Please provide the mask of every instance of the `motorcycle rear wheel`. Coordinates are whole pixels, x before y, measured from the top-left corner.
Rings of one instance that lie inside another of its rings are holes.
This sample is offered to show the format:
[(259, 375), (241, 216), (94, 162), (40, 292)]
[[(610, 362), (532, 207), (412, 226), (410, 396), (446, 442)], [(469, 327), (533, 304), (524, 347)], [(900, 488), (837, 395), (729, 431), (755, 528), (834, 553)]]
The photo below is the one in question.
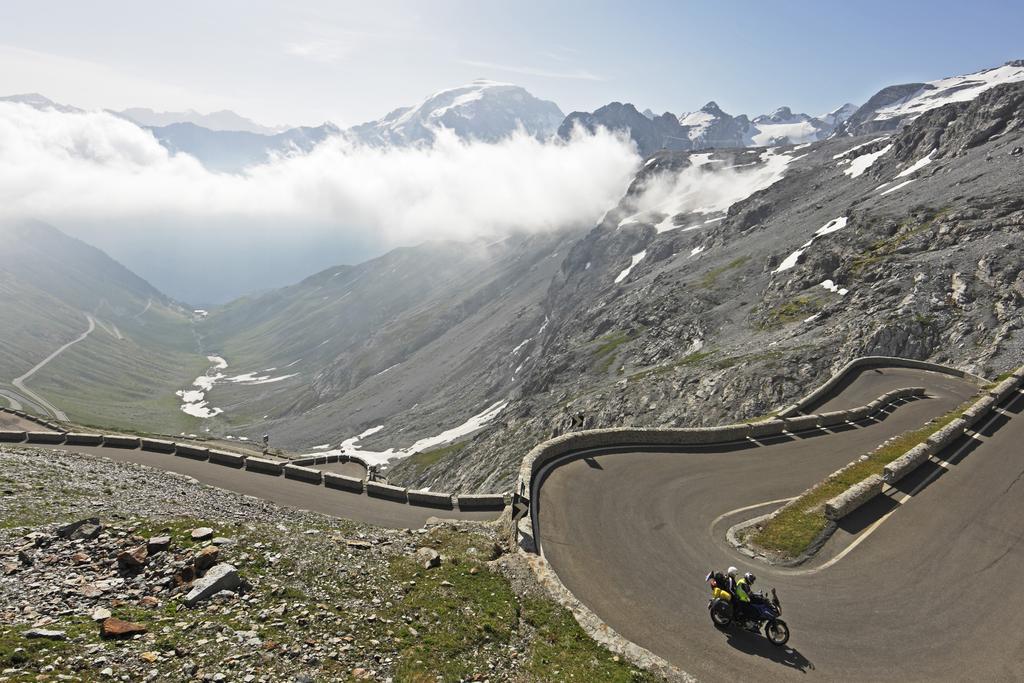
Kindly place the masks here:
[(728, 627), (732, 620), (732, 609), (730, 604), (721, 600), (715, 600), (710, 607), (710, 612), (711, 618), (716, 627), (723, 628)]
[(772, 644), (778, 646), (786, 645), (790, 637), (790, 631), (785, 621), (781, 619), (775, 619), (769, 621), (764, 628), (765, 635)]

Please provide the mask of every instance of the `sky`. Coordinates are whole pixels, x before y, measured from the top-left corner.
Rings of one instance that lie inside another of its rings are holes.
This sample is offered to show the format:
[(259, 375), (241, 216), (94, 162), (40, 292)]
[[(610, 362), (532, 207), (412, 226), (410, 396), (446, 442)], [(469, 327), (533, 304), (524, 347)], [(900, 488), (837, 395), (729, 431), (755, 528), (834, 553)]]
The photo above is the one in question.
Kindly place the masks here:
[(344, 126), (374, 119), (399, 106), (414, 103), (432, 92), (482, 77), (521, 84), (537, 96), (555, 101), (565, 111), (590, 110), (612, 101), (627, 101), (656, 111), (689, 112), (714, 99), (729, 113), (759, 114), (783, 105), (812, 114), (824, 113), (850, 100), (858, 104), (885, 85), (965, 73), (1024, 56), (1024, 3), (1005, 0), (911, 2), (864, 0), (855, 3), (678, 1), (624, 3), (619, 0), (563, 3), (436, 0), (429, 2), (283, 2), (227, 0), (160, 3), (114, 0), (92, 2), (35, 0), (0, 5), (0, 94), (39, 92), (55, 100), (87, 108), (231, 109), (265, 124), (317, 124), (329, 120)]
[[(642, 161), (629, 140), (604, 130), (550, 143), (519, 134), (492, 144), (442, 134), (431, 147), (367, 149), (333, 137), (308, 154), (281, 156), (237, 174), (213, 173), (187, 154), (169, 154), (149, 132), (102, 110), (144, 107), (165, 111), (230, 109), (266, 125), (335, 123), (343, 127), (379, 118), (396, 107), (417, 103), (431, 93), (482, 78), (515, 83), (571, 112), (619, 101), (679, 114), (714, 100), (729, 113), (755, 115), (784, 106), (816, 115), (851, 101), (858, 105), (884, 86), (967, 73), (1024, 57), (1019, 27), (1024, 24), (1024, 2), (875, 2), (612, 2), (382, 1), (372, 2), (233, 0), (159, 2), (33, 0), (0, 3), (0, 95), (34, 92), (88, 111), (70, 114), (0, 102), (0, 217), (41, 219), (104, 250), (173, 297), (198, 305), (218, 304), (242, 294), (289, 284), (329, 266), (358, 263), (394, 248), (430, 240), (492, 240), (509, 234), (592, 227), (621, 198)], [(652, 186), (638, 212), (664, 206), (701, 207), (727, 203), (776, 176), (770, 167), (765, 175), (718, 175), (714, 188), (684, 174)]]

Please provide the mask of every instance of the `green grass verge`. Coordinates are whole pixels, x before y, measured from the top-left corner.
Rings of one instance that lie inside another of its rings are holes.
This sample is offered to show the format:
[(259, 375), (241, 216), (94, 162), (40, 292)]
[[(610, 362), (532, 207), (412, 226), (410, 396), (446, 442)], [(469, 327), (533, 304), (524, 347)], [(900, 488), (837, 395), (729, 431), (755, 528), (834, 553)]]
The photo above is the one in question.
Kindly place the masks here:
[(828, 478), (805, 493), (755, 531), (747, 540), (760, 547), (793, 558), (803, 553), (825, 528), (828, 522), (824, 515), (824, 504), (853, 485), (874, 474), (882, 474), (885, 466), (960, 416), (977, 398), (973, 398), (962, 405), (918, 429), (906, 432), (896, 437), (882, 447), (870, 453), (867, 458), (846, 469), (836, 476)]

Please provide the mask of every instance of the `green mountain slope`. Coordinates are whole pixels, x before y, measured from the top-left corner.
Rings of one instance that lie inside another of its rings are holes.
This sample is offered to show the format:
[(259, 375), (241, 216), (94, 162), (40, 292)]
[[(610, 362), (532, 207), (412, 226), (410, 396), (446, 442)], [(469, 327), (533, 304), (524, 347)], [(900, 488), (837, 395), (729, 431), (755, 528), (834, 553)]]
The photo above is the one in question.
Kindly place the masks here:
[(23, 409), (84, 423), (163, 431), (194, 428), (196, 420), (177, 410), (175, 391), (206, 366), (193, 333), (190, 313), (104, 253), (41, 222), (0, 223), (0, 318), (5, 322), (0, 336), (0, 394), (9, 405), (22, 405)]

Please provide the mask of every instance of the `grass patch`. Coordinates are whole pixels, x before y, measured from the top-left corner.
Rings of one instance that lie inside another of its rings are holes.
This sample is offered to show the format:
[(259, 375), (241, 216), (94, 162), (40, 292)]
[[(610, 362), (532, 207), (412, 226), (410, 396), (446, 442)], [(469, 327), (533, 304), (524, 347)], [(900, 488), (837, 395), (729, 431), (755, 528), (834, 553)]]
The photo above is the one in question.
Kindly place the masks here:
[(871, 265), (889, 256), (907, 241), (924, 231), (932, 228), (935, 222), (951, 210), (947, 207), (930, 213), (924, 221), (917, 225), (913, 225), (911, 219), (904, 220), (897, 231), (893, 236), (877, 241), (870, 246), (867, 253), (856, 257), (851, 265), (851, 273), (858, 274)]
[(837, 475), (818, 484), (792, 503), (754, 532), (748, 539), (762, 548), (779, 552), (789, 557), (798, 557), (826, 527), (828, 521), (824, 515), (824, 504), (853, 485), (874, 474), (882, 474), (885, 466), (960, 416), (977, 398), (973, 398), (960, 406), (918, 429), (901, 434), (880, 448), (870, 453), (868, 458), (849, 467)]
[(709, 270), (699, 282), (699, 286), (703, 288), (709, 289), (715, 286), (719, 277), (731, 270), (741, 267), (750, 260), (750, 256), (743, 256), (735, 259), (724, 265)]
[(675, 361), (642, 370), (630, 375), (628, 379), (632, 381), (643, 379), (650, 376), (660, 376), (671, 372), (680, 367), (693, 366), (714, 355), (716, 351), (698, 351), (689, 354)]
[(789, 301), (769, 309), (761, 323), (761, 329), (768, 329), (803, 320), (819, 312), (822, 308), (823, 304), (820, 298), (813, 296), (800, 296)]
[(522, 607), (522, 617), (535, 631), (525, 669), (532, 680), (548, 680), (552, 678), (560, 680), (626, 682), (631, 681), (654, 681), (659, 680), (647, 672), (639, 670), (621, 662), (618, 657), (600, 647), (582, 631), (569, 611), (547, 600), (526, 597)]
[(620, 346), (633, 338), (629, 333), (620, 331), (610, 333), (600, 338), (596, 347), (592, 352), (596, 362), (595, 368), (602, 374), (607, 373), (611, 366), (615, 361)]

